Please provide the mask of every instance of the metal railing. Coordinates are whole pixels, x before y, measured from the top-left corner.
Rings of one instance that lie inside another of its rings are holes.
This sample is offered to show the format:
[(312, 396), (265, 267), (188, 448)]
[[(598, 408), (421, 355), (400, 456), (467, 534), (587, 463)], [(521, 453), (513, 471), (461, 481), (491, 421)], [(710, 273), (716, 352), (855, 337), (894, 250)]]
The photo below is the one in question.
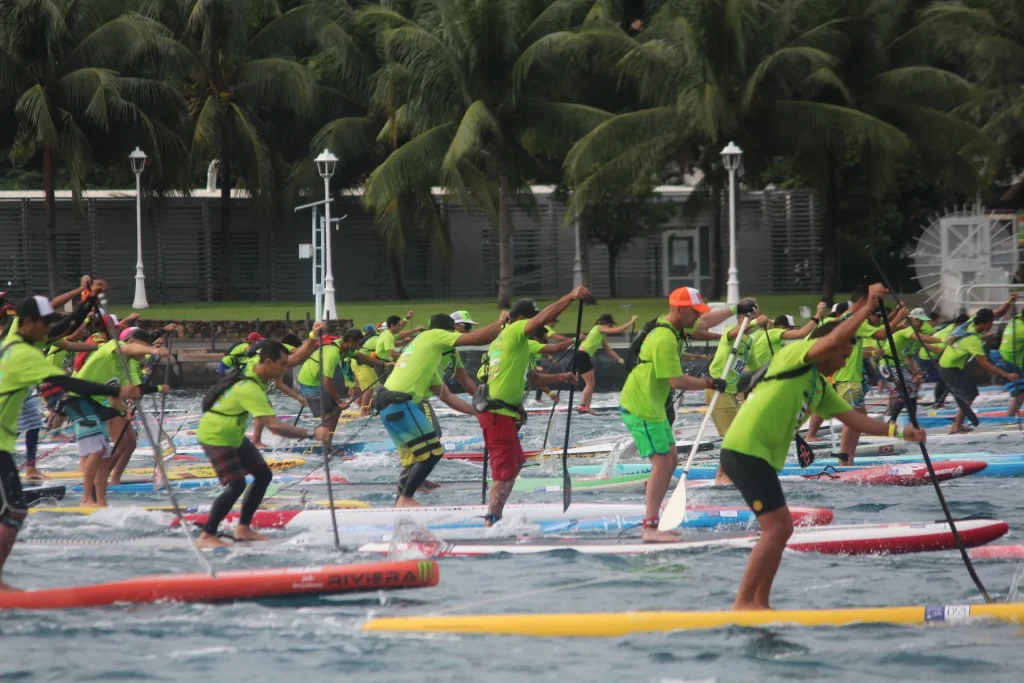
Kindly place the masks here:
[(1024, 283), (1005, 283), (1003, 284), (963, 284), (957, 287), (955, 299), (955, 307), (957, 312), (968, 312), (968, 306), (972, 307), (976, 310), (983, 307), (998, 307), (1006, 301), (1005, 297), (990, 299), (971, 299), (971, 292), (976, 289), (991, 290), (995, 289), (1008, 291), (1013, 290), (1024, 291)]

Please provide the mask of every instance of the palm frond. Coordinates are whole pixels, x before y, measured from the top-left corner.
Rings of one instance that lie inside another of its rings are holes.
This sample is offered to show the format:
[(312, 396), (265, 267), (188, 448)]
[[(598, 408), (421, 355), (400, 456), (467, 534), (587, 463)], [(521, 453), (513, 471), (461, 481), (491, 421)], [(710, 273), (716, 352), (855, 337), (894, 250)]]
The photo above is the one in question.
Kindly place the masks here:
[(457, 128), (456, 124), (448, 123), (436, 127), (415, 137), (390, 154), (371, 174), (366, 183), (363, 196), (363, 204), (370, 210), (380, 214), (398, 197), (417, 188), (432, 185), (437, 178), (442, 162)]
[(44, 88), (41, 84), (36, 84), (24, 92), (19, 98), (15, 106), (16, 113), (33, 129), (37, 140), (44, 145), (57, 150), (61, 145), (58, 127)]
[(578, 104), (558, 102), (537, 102), (520, 106), (519, 113), (522, 121), (518, 137), (520, 145), (530, 154), (552, 158), (562, 158), (576, 141), (613, 117), (612, 113), (596, 108)]
[[(576, 143), (566, 157), (563, 168), (567, 180), (571, 183), (579, 183), (594, 170), (608, 161), (626, 154), (630, 149), (647, 145), (653, 139), (662, 139), (666, 134), (678, 142), (679, 134), (675, 112), (669, 108), (657, 108), (622, 114), (600, 124)], [(663, 150), (658, 157), (665, 156)]]

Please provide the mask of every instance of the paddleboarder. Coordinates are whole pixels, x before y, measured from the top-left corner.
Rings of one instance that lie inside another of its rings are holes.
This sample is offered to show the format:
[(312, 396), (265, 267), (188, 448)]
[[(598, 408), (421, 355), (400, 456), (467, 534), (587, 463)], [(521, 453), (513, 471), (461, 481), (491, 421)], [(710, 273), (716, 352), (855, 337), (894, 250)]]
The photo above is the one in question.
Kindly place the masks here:
[[(0, 346), (0, 575), (27, 512), (23, 499), (19, 474), (13, 458), (15, 447), (17, 422), (26, 395), (38, 384), (47, 381), (66, 390), (79, 392), (84, 395), (99, 395), (133, 400), (141, 395), (136, 386), (113, 383), (102, 384), (69, 377), (60, 369), (47, 362), (39, 347), (47, 340), (50, 327), (61, 318), (54, 310), (49, 300), (41, 296), (29, 296), (16, 306), (16, 318), (9, 333)], [(0, 581), (0, 590), (11, 590), (10, 586)]]
[(581, 414), (591, 413), (590, 405), (596, 384), (596, 376), (593, 362), (593, 358), (599, 350), (603, 350), (617, 363), (624, 365), (625, 361), (613, 350), (606, 340), (606, 335), (618, 335), (629, 329), (639, 318), (635, 315), (622, 325), (616, 326), (613, 315), (607, 313), (600, 316), (579, 346), (576, 356), (576, 369), (585, 383), (578, 411)]
[(840, 397), (826, 378), (845, 365), (861, 339), (857, 334), (886, 291), (881, 284), (873, 284), (860, 296), (855, 310), (841, 321), (834, 321), (816, 328), (809, 340), (793, 342), (776, 353), (763, 378), (757, 383), (742, 406), (732, 427), (722, 443), (720, 467), (732, 481), (760, 522), (761, 534), (752, 551), (733, 606), (737, 610), (770, 610), (770, 591), (786, 545), (793, 531), (793, 522), (777, 474), (784, 466), (796, 430), (810, 410), (824, 418), (835, 417), (852, 429), (869, 435), (901, 437), (908, 441), (925, 441), (925, 431), (907, 426), (901, 434), (896, 427), (869, 418)]
[(738, 314), (748, 315), (755, 310), (753, 305), (726, 307), (713, 310), (705, 303), (699, 291), (689, 287), (682, 287), (673, 291), (668, 299), (669, 307), (667, 314), (646, 324), (638, 335), (639, 347), (635, 355), (637, 363), (628, 375), (620, 397), (620, 414), (634, 441), (641, 457), (650, 459), (652, 470), (646, 486), (646, 509), (642, 532), (643, 542), (677, 542), (681, 536), (675, 531), (658, 531), (661, 505), (679, 462), (672, 425), (665, 408), (671, 390), (726, 389), (726, 383), (720, 379), (687, 376), (682, 371), (680, 356), (688, 338), (696, 332), (705, 331)]
[(278, 384), (289, 365), (289, 352), (280, 342), (269, 341), (259, 350), (259, 361), (235, 376), (228, 376), (215, 383), (204, 399), (204, 412), (198, 427), (198, 440), (213, 467), (224, 490), (213, 503), (198, 542), (200, 547), (214, 548), (229, 546), (217, 534), (218, 527), (246, 489), (246, 474), (252, 475), (253, 481), (243, 500), (239, 518), (233, 536), (236, 541), (262, 541), (268, 538), (253, 530), (250, 525), (253, 516), (259, 506), (272, 479), (272, 472), (260, 452), (246, 436), (246, 426), (250, 416), (278, 436), (300, 439), (313, 439), (321, 442), (331, 438), (328, 427), (320, 426), (311, 431), (303, 427), (296, 427), (278, 419), (266, 396), (270, 380)]

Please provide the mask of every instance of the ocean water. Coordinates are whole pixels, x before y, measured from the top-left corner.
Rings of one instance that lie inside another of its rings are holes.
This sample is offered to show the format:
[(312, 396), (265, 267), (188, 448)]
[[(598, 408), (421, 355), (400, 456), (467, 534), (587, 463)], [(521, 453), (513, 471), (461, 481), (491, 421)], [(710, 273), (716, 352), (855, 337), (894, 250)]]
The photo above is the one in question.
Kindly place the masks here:
[[(1022, 629), (997, 622), (958, 627), (739, 628), (590, 639), (361, 633), (360, 628), (371, 616), (391, 615), (656, 610), (728, 609), (747, 559), (746, 550), (717, 550), (634, 557), (594, 557), (571, 553), (440, 560), (440, 583), (436, 588), (355, 596), (220, 604), (160, 604), (46, 612), (8, 611), (0, 619), (0, 681), (412, 681), (940, 681), (1021, 681), (1024, 677)], [(953, 551), (888, 557), (842, 557), (787, 552), (775, 584), (772, 601), (779, 608), (821, 608), (981, 601), (957, 553)], [(75, 547), (16, 546), (3, 576), (19, 587), (53, 587), (122, 579), (142, 574), (200, 571), (183, 539), (179, 546), (148, 550), (125, 546)], [(785, 487), (790, 503), (834, 508), (836, 524), (939, 520), (943, 517), (932, 488), (863, 487), (808, 483)], [(114, 537), (143, 533), (176, 534), (167, 529), (167, 514), (132, 510), (130, 506), (167, 503), (164, 494), (114, 497), (114, 508), (91, 517), (32, 516), (23, 533), (27, 537)], [(987, 514), (1010, 522), (1012, 532), (998, 543), (1018, 543), (1024, 524), (1019, 479), (968, 478), (942, 485), (954, 515)], [(377, 560), (334, 550), (329, 534), (308, 534), (307, 544), (208, 556), (218, 568), (301, 566)], [(388, 481), (398, 475), (396, 456), (372, 452), (333, 468), (362, 480)], [(982, 580), (996, 600), (1005, 600), (1017, 566), (1014, 561), (977, 562)], [(572, 418), (572, 442), (625, 431), (615, 414)], [(687, 497), (696, 504), (743, 505), (733, 490), (693, 490)], [(437, 467), (435, 480), (479, 477), (479, 465), (445, 461)], [(359, 421), (339, 429), (338, 441), (357, 431), (359, 440), (385, 437), (378, 424)], [(575, 501), (641, 502), (642, 494), (577, 492)], [(478, 493), (441, 490), (423, 501), (437, 504), (478, 501)], [(471, 418), (443, 420), (446, 435), (472, 435), (478, 428)], [(526, 425), (526, 442), (540, 445), (547, 421), (541, 416)], [(183, 504), (209, 502), (212, 490), (179, 492)], [(558, 502), (562, 494), (515, 494), (513, 500)], [(183, 395), (171, 400), (172, 407), (197, 409), (198, 395)], [(44, 465), (73, 467), (74, 457), (55, 453)], [(565, 417), (556, 416), (551, 439), (561, 445)], [(1024, 440), (998, 445), (999, 452), (1024, 452)], [(388, 504), (392, 496), (383, 493), (363, 497), (372, 504)], [(614, 395), (602, 395), (593, 403), (614, 403)], [(684, 415), (687, 423), (698, 423), (700, 415)], [(352, 498), (338, 485), (334, 496)], [(283, 398), (282, 413), (294, 410)], [(313, 457), (302, 470), (315, 468)]]

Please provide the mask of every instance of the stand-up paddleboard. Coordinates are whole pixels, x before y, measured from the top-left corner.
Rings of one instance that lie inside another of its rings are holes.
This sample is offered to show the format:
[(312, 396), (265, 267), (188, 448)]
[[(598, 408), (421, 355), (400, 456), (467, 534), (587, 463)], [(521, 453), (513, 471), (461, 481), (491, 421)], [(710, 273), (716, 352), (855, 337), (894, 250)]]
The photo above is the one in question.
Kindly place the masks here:
[[(641, 543), (638, 539), (578, 538), (548, 538), (526, 537), (504, 540), (410, 542), (406, 545), (428, 557), (468, 557), (503, 553), (515, 555), (565, 551), (599, 555), (633, 555), (675, 551), (699, 550), (718, 547), (751, 548), (758, 540), (757, 534), (709, 534), (693, 534), (692, 539), (676, 543)], [(796, 530), (787, 544), (788, 549), (801, 552), (815, 552), (834, 555), (869, 555), (900, 554), (951, 549), (957, 546), (947, 523), (935, 523), (831, 526)], [(1009, 528), (1006, 522), (995, 520), (963, 520), (955, 524), (965, 546), (983, 545), (1004, 535)], [(390, 542), (370, 542), (359, 548), (360, 552), (386, 554), (390, 551)]]
[(996, 603), (808, 610), (673, 612), (647, 612), (475, 615), (374, 618), (362, 627), (364, 631), (388, 631), (510, 635), (548, 637), (616, 637), (630, 634), (690, 630), (703, 630), (734, 626), (751, 627), (812, 626), (847, 626), (857, 624), (921, 625), (944, 624), (956, 625), (991, 619), (1020, 623), (1024, 622), (1024, 603)]
[(972, 549), (969, 554), (972, 559), (981, 560), (1019, 560), (1024, 559), (1024, 545), (992, 545)]
[[(479, 528), (483, 526), (488, 507), (483, 505), (465, 505), (461, 506), (427, 506), (415, 508), (382, 507), (335, 511), (338, 527), (377, 530), (391, 528), (398, 518), (407, 518), (422, 526), (435, 529)], [(645, 511), (643, 504), (577, 503), (564, 512), (561, 504), (511, 504), (505, 506), (504, 518), (510, 522), (521, 522), (531, 524), (574, 522), (578, 524), (591, 519), (602, 530), (614, 528), (616, 522), (620, 528), (630, 528), (642, 521)], [(252, 526), (258, 528), (284, 528), (302, 530), (331, 529), (331, 510), (312, 510), (258, 510), (253, 517)], [(747, 507), (693, 508), (694, 514), (686, 519), (695, 526), (717, 526), (723, 524), (745, 524), (757, 519)], [(829, 524), (832, 519), (832, 511), (822, 508), (790, 507), (794, 522), (800, 524)], [(186, 521), (202, 524), (206, 521), (206, 514), (185, 515)]]
[(122, 581), (74, 587), (0, 592), (0, 609), (59, 609), (104, 606), (120, 603), (150, 603), (160, 601), (195, 602), (224, 601), (361, 592), (434, 586), (438, 583), (438, 568), (432, 560), (357, 564), (227, 571), (219, 572), (214, 579), (206, 574), (188, 574), (143, 576)]
[[(215, 478), (217, 474), (210, 465), (187, 465), (168, 468), (168, 478), (173, 480)], [(282, 471), (304, 465), (307, 460), (300, 458), (267, 458), (266, 462), (271, 471)], [(44, 472), (48, 478), (58, 480), (80, 480), (83, 474), (79, 471), (57, 470)], [(153, 467), (146, 468), (127, 468), (123, 474), (129, 477), (140, 476), (153, 476)]]
[[(29, 513), (43, 517), (50, 515), (77, 516), (90, 516), (98, 513), (119, 514), (130, 514), (140, 512), (173, 512), (173, 507), (169, 505), (152, 505), (150, 506), (123, 506), (91, 507), (69, 506), (29, 508)], [(371, 507), (367, 502), (355, 500), (335, 500), (335, 509), (363, 509)], [(211, 504), (178, 507), (185, 514), (205, 514), (209, 512)], [(279, 505), (272, 502), (266, 502), (262, 504), (261, 509), (273, 510), (284, 506), (284, 504)], [(315, 501), (315, 504), (327, 506), (327, 501)], [(235, 507), (241, 507), (239, 502)], [(237, 513), (233, 513), (237, 519)]]
[(63, 485), (51, 485), (49, 486), (44, 486), (24, 488), (22, 492), (24, 503), (29, 506), (37, 505), (44, 501), (62, 501), (66, 493), (66, 487)]

